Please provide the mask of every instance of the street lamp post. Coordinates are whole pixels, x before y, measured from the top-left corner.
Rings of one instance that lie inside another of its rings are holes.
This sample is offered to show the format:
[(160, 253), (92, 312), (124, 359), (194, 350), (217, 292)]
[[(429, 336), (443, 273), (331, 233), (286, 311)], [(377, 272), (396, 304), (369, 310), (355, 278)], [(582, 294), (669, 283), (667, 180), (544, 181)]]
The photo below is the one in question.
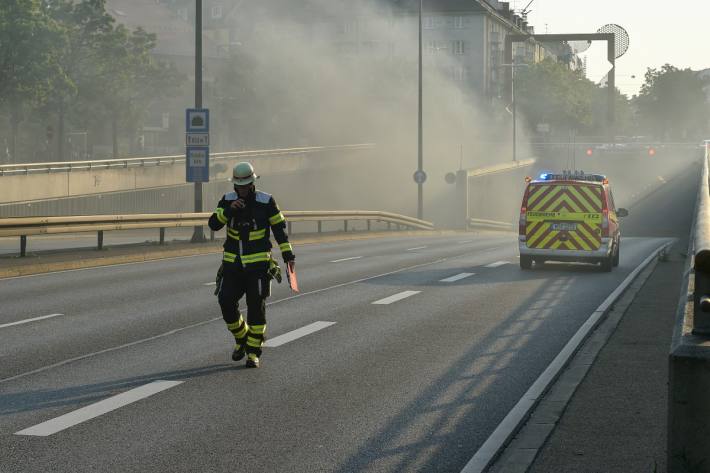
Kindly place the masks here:
[(511, 101), (513, 129), (513, 161), (517, 163), (517, 126), (516, 101), (515, 82), (516, 68), (521, 67), (529, 67), (529, 64), (515, 64), (515, 60), (510, 64), (502, 64), (501, 67), (510, 67), (512, 72), (511, 77)]
[[(195, 23), (195, 109), (202, 109), (202, 0), (196, 0)], [(202, 182), (194, 182), (194, 208), (196, 213), (202, 212)], [(193, 234), (191, 240), (193, 242), (204, 242), (205, 238), (202, 225), (194, 226)]]
[[(422, 18), (423, 0), (419, 0), (418, 30), (418, 169), (419, 174), (423, 172), (423, 114), (422, 91)], [(418, 219), (423, 219), (423, 181), (418, 182), (418, 208), (417, 215)]]

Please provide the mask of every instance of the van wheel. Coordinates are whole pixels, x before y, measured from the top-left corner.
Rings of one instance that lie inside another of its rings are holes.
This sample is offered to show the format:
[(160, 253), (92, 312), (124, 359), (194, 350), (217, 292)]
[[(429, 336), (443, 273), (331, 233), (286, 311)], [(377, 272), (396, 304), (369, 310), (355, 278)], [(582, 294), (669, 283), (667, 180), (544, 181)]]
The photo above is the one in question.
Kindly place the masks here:
[(521, 255), (520, 258), (520, 265), (521, 269), (526, 270), (532, 269), (532, 265), (533, 261), (531, 256), (525, 256)]
[(614, 258), (613, 254), (605, 258), (601, 261), (601, 270), (604, 272), (611, 272), (613, 267), (613, 258)]
[(617, 244), (615, 248), (615, 250), (613, 254), (613, 259), (612, 263), (614, 267), (618, 267), (619, 266), (620, 252), (619, 244)]

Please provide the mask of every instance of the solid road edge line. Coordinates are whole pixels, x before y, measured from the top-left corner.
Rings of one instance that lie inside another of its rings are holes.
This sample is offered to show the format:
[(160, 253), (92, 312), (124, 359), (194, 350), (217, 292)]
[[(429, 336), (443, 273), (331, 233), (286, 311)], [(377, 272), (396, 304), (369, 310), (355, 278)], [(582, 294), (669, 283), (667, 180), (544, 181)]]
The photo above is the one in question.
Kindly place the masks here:
[(489, 467), (516, 433), (548, 388), (555, 380), (583, 342), (612, 305), (633, 282), (636, 278), (657, 256), (661, 250), (673, 242), (666, 242), (653, 251), (643, 262), (639, 264), (587, 319), (550, 364), (536, 380), (501, 422), (461, 471), (461, 473), (482, 473)]

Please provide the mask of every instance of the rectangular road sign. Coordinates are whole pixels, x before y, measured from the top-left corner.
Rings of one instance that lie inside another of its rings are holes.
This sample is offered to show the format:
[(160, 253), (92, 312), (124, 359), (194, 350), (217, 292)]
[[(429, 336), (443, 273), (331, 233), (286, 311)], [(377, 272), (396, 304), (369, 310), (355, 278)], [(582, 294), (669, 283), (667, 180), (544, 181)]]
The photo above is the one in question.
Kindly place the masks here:
[(186, 133), (209, 133), (209, 109), (186, 109)]
[(209, 182), (209, 147), (188, 147), (186, 150), (186, 182)]
[(196, 147), (194, 146), (200, 147), (209, 146), (209, 133), (186, 133), (186, 146), (189, 147)]

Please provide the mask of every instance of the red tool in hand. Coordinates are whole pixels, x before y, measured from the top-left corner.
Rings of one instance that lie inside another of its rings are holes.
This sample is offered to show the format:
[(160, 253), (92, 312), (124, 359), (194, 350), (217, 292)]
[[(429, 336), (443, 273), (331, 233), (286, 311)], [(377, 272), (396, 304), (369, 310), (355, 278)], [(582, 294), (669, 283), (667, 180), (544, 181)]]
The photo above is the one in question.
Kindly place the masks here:
[(287, 277), (291, 290), (296, 293), (300, 292), (298, 285), (297, 276), (295, 270), (295, 261), (289, 261), (286, 265), (286, 269)]

